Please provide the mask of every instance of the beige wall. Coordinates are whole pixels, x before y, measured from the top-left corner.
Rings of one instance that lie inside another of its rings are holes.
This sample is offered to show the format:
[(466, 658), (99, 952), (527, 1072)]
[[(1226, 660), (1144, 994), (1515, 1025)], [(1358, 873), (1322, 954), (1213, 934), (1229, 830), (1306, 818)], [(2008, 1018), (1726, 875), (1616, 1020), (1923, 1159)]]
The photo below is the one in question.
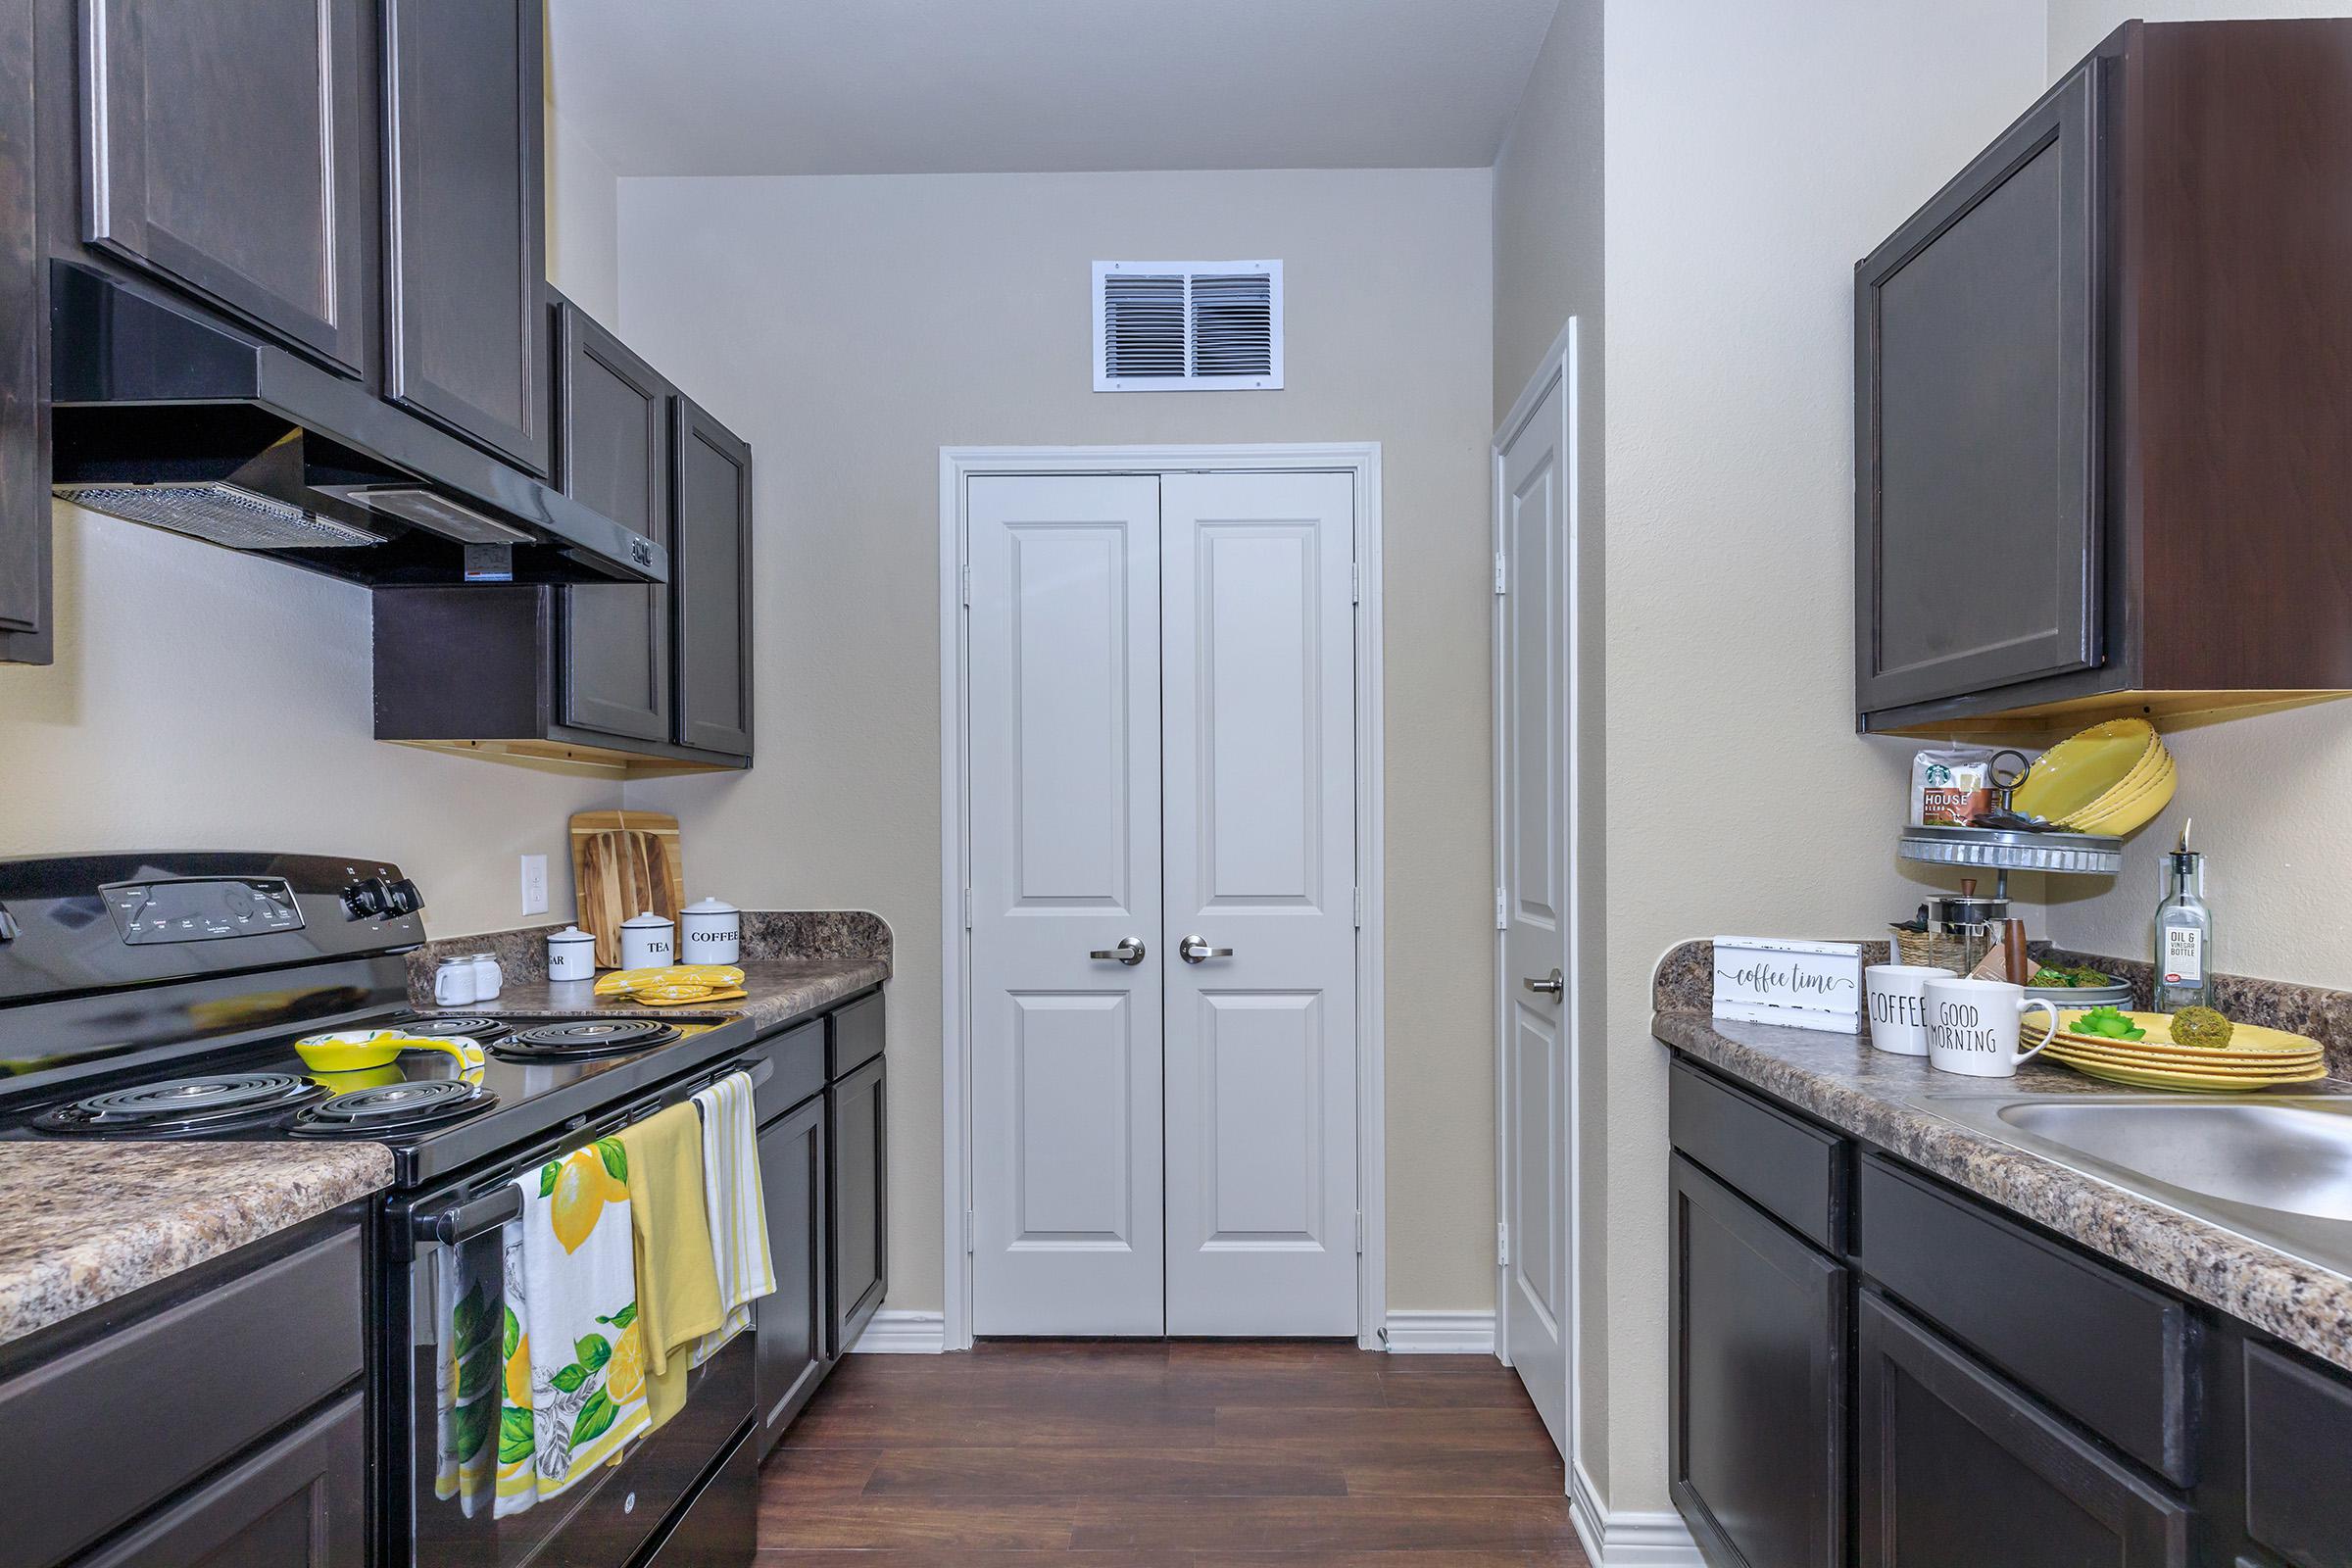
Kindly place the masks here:
[(2043, 0), (1717, 0), (1670, 6), (1610, 0), (1605, 19), (1605, 138), (1608, 862), (1607, 1184), (1586, 1214), (1605, 1228), (1608, 1356), (1607, 1501), (1613, 1511), (1665, 1508), (1665, 1055), (1647, 1033), (1651, 964), (1670, 943), (1708, 931), (1835, 932), (1874, 927), (1917, 898), (1891, 852), (1911, 745), (1852, 735), (1851, 266), (2035, 96), (2045, 79)]
[(517, 855), (547, 854), (554, 910), (570, 908), (566, 821), (570, 812), (619, 804), (618, 784), (416, 751), (372, 740), (370, 597), (353, 584), (57, 504), (57, 662), (47, 667), (0, 664), (0, 856), (128, 849), (249, 849), (392, 857), (423, 886), (433, 934), (455, 935), (520, 924)]
[[(1578, 715), (1579, 833), (1586, 850), (1575, 867), (1575, 900), (1582, 918), (1576, 973), (1592, 978), (1576, 999), (1580, 1192), (1597, 1201), (1606, 1191), (1608, 989), (1604, 982), (1608, 936), (1606, 550), (1602, 41), (1603, 0), (1564, 0), (1541, 50), (1494, 170), (1494, 419), (1500, 426), (1572, 317), (1577, 322), (1578, 464), (1576, 528), (1581, 590), (1575, 627), (1584, 691)], [(1608, 1276), (1608, 1229), (1597, 1221), (1582, 1228), (1575, 1354), (1580, 1388), (1571, 1442), (1593, 1487), (1606, 1494), (1611, 1388), (1607, 1301), (1600, 1285)]]
[[(757, 458), (760, 765), (746, 777), (633, 785), (631, 803), (678, 812), (702, 854), (723, 844), (736, 869), (717, 890), (742, 905), (873, 907), (893, 923), (901, 964), (893, 995), (892, 1305), (941, 1305), (938, 481), (942, 445), (1375, 440), (1384, 443), (1388, 649), (1388, 1187), (1392, 1306), (1472, 1308), (1490, 1305), (1492, 1211), (1486, 449), (1490, 420), (1488, 171), (1063, 175), (625, 179), (621, 183), (622, 327), (631, 342), (752, 442)], [(1089, 261), (1117, 257), (1281, 257), (1287, 265), (1287, 388), (1279, 393), (1094, 394), (1089, 371)]]
[[(2175, 731), (2165, 737), (2180, 763), (2180, 791), (2165, 814), (2130, 841), (2125, 872), (2110, 884), (2076, 878), (2052, 886), (2075, 897), (2053, 912), (2052, 933), (2079, 950), (2145, 958), (2162, 879), (2162, 854), (2177, 841), (2183, 818), (2193, 818), (2195, 843), (2207, 852), (2207, 892), (2215, 907), (2215, 963), (2226, 971), (2352, 989), (2352, 930), (2342, 887), (2352, 871), (2352, 815), (2343, 810), (2345, 777), (2352, 774), (2352, 703), (2339, 702)], [(2054, 79), (2124, 20), (2187, 21), (2352, 15), (2352, 5), (2253, 0), (2051, 0), (2048, 16), (2048, 71)]]

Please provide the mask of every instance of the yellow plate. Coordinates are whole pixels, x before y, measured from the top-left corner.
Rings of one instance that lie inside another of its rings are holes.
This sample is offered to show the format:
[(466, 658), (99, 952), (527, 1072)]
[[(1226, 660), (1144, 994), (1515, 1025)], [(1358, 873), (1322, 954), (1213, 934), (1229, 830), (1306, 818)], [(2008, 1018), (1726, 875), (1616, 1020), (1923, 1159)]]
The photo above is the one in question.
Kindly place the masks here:
[(2093, 726), (2055, 746), (2034, 761), (2011, 797), (2014, 810), (2064, 821), (2127, 780), (2152, 748), (2160, 747), (2152, 728), (2144, 719), (2123, 718)]
[(2168, 806), (2178, 789), (2178, 771), (2169, 765), (2153, 774), (2144, 784), (2117, 789), (2061, 824), (2075, 831), (2119, 837), (2127, 835), (2154, 819)]
[(2270, 1078), (2264, 1077), (2165, 1072), (2102, 1063), (2068, 1061), (2075, 1069), (2094, 1078), (2134, 1087), (2180, 1091), (2229, 1092), (2325, 1080), (2327, 1074), (2323, 1065), (2298, 1075)]
[[(2062, 1009), (2059, 1014), (2062, 1045), (2071, 1041), (2096, 1050), (2191, 1054), (2199, 1061), (2229, 1060), (2256, 1066), (2271, 1058), (2305, 1058), (2323, 1048), (2311, 1037), (2246, 1023), (2235, 1023), (2229, 1046), (2217, 1049), (2180, 1046), (2170, 1038), (2172, 1015), (2154, 1012), (2127, 1011), (2124, 1015), (2146, 1032), (2145, 1038), (2135, 1042), (2075, 1032), (2075, 1027), (2091, 1009)], [(2023, 1019), (2020, 1033), (2038, 1040), (2045, 1031), (2038, 1010)]]
[(2047, 1049), (2048, 1054), (2063, 1059), (2085, 1059), (2153, 1071), (2269, 1076), (2298, 1073), (2326, 1063), (2323, 1055), (2316, 1053), (2293, 1058), (2264, 1058), (2253, 1061), (2231, 1058), (2218, 1052), (2201, 1060), (2143, 1054), (2128, 1050), (2102, 1050), (2080, 1045), (2071, 1039), (2065, 1038)]
[(683, 1006), (705, 1004), (743, 999), (749, 994), (740, 988), (706, 992), (696, 988), (680, 988), (697, 990), (697, 995), (667, 997), (650, 994), (640, 994), (631, 999), (633, 1003), (651, 1006)]

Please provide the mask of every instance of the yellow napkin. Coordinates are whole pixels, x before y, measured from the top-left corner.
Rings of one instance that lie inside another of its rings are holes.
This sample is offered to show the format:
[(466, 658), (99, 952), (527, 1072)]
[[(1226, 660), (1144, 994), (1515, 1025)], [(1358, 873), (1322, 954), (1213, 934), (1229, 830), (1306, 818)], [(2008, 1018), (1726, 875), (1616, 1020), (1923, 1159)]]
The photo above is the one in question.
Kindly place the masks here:
[(627, 1154), (627, 1185), (633, 1230), (638, 1312), (647, 1361), (647, 1403), (656, 1430), (684, 1405), (689, 1359), (673, 1352), (692, 1346), (725, 1319), (706, 1211), (700, 1117), (691, 1103), (674, 1105), (621, 1130), (617, 1136)]

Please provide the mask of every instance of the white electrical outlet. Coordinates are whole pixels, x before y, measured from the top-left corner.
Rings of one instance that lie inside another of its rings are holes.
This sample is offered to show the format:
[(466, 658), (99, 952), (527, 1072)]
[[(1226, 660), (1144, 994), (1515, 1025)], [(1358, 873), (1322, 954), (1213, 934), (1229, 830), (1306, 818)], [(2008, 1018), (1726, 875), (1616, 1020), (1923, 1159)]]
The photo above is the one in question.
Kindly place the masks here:
[(549, 907), (547, 856), (543, 855), (521, 855), (520, 870), (521, 912), (525, 915), (546, 913)]

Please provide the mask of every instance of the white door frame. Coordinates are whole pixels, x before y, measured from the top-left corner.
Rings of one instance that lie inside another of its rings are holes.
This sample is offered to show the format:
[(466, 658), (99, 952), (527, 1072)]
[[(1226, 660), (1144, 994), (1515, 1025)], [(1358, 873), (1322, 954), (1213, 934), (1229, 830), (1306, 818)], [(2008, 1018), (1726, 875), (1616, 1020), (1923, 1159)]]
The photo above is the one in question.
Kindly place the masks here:
[(1171, 471), (1339, 471), (1353, 476), (1356, 560), (1362, 570), (1355, 655), (1356, 880), (1364, 901), (1356, 944), (1358, 1098), (1358, 1197), (1362, 1217), (1357, 1282), (1359, 1347), (1379, 1350), (1386, 1310), (1384, 983), (1385, 858), (1380, 444), (1364, 443), (1106, 447), (942, 447), (940, 463), (940, 669), (942, 846), (942, 1156), (945, 1205), (943, 1349), (971, 1347), (970, 1244), (970, 957), (964, 906), (968, 887), (968, 653), (964, 631), (963, 578), (967, 479), (980, 474), (1159, 473)]
[[(1574, 1473), (1580, 1425), (1581, 1288), (1580, 1122), (1583, 1004), (1588, 994), (1582, 958), (1588, 867), (1579, 809), (1585, 787), (1586, 751), (1578, 728), (1586, 677), (1577, 634), (1587, 588), (1582, 552), (1582, 470), (1578, 441), (1581, 398), (1577, 381), (1579, 319), (1572, 317), (1546, 353), (1491, 442), (1491, 537), (1497, 564), (1497, 586), (1492, 621), (1493, 760), (1496, 909), (1494, 944), (1494, 1038), (1495, 1080), (1495, 1198), (1497, 1218), (1507, 1216), (1512, 1149), (1505, 1060), (1512, 979), (1505, 960), (1504, 891), (1509, 885), (1505, 860), (1504, 624), (1500, 577), (1507, 496), (1503, 455), (1555, 386), (1561, 388), (1559, 449), (1567, 459), (1562, 494), (1567, 534), (1561, 554), (1568, 573), (1564, 607), (1569, 630), (1561, 703), (1570, 760), (1565, 784), (1567, 861), (1561, 1040), (1567, 1099), (1564, 1210), (1567, 1222), (1566, 1399), (1567, 1469)], [(1497, 1356), (1507, 1361), (1510, 1289), (1499, 1251), (1495, 1272)]]

